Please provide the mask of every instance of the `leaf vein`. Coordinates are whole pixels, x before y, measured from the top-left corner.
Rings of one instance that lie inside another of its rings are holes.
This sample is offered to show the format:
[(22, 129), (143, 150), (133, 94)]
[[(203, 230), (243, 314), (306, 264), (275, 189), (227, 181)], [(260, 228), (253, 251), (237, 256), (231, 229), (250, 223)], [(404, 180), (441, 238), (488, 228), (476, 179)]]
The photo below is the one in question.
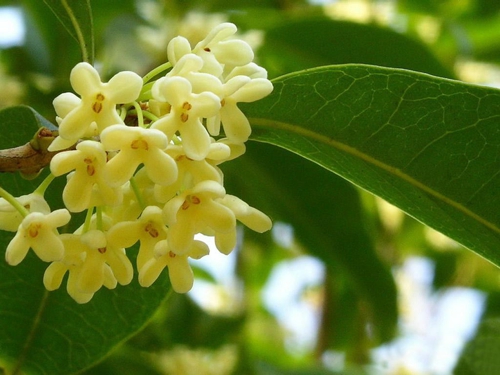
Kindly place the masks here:
[(269, 128), (278, 130), (282, 130), (299, 135), (306, 139), (316, 141), (358, 158), (391, 174), (405, 181), (413, 186), (447, 204), (500, 235), (500, 228), (494, 224), (480, 216), (462, 204), (450, 198), (428, 186), (422, 182), (402, 171), (404, 170), (389, 165), (380, 160), (376, 159), (372, 156), (364, 153), (353, 147), (305, 128), (291, 124), (275, 121), (271, 121), (259, 118), (252, 118), (250, 120), (254, 127)]

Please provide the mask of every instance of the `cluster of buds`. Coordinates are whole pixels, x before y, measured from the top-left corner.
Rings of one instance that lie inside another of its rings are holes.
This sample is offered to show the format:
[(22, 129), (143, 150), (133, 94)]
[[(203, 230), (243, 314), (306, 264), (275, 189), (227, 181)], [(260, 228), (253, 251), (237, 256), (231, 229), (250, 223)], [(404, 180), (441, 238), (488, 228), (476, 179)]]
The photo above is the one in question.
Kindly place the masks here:
[[(166, 267), (174, 290), (182, 294), (192, 288), (194, 278), (188, 258), (198, 259), (210, 253), (208, 246), (194, 237), (200, 233), (214, 237), (217, 249), (226, 255), (236, 247), (237, 220), (258, 233), (270, 230), (272, 223), (267, 216), (235, 196), (226, 194), (219, 164), (242, 155), (251, 132), (249, 121), (237, 106), (238, 102), (252, 102), (269, 94), (273, 89), (265, 70), (252, 62), (254, 55), (248, 43), (233, 38), (237, 27), (229, 22), (215, 28), (193, 48), (184, 37), (175, 37), (168, 45), (168, 61), (142, 78), (133, 72), (120, 72), (103, 84), (98, 73), (89, 63), (79, 63), (72, 69), (70, 81), (75, 93), (63, 93), (53, 100), (60, 132), (48, 149), (58, 152), (50, 162), (50, 176), (31, 194), (15, 198), (3, 191), (0, 207), (0, 229), (16, 232), (6, 251), (6, 261), (13, 266), (19, 264), (31, 248), (41, 260), (49, 263), (42, 282), (49, 291), (59, 288), (67, 272), (67, 292), (78, 303), (87, 303), (101, 287), (113, 288), (130, 283), (134, 272), (129, 251), (139, 241), (136, 265), (140, 286), (149, 287)], [(67, 180), (62, 196), (65, 208), (52, 211), (42, 195), (53, 178), (64, 175)], [(72, 233), (59, 233), (58, 229), (70, 221), (72, 213), (87, 212), (82, 226)]]

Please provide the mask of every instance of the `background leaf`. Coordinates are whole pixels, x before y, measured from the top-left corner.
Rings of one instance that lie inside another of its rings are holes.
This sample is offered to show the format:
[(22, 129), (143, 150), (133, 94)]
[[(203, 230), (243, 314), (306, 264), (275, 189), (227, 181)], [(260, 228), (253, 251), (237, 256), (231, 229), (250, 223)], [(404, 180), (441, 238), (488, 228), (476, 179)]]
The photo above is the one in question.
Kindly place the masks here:
[(47, 6), (51, 9), (73, 38), (79, 43), (82, 53), (82, 60), (93, 64), (94, 54), (94, 40), (92, 18), (92, 13), (90, 4), (90, 0), (43, 0)]
[(325, 17), (317, 17), (309, 19), (302, 19), (285, 22), (267, 30), (264, 44), (258, 51), (259, 62), (269, 71), (270, 76), (274, 77), (304, 69), (333, 64), (359, 63), (396, 68), (403, 68), (448, 78), (453, 78), (454, 74), (441, 63), (420, 41), (380, 26), (344, 21), (335, 21)]
[(466, 346), (459, 361), (456, 366), (453, 373), (456, 375), (494, 375), (499, 373), (500, 369), (500, 361), (498, 355), (500, 348), (500, 319), (497, 317), (483, 320), (474, 338)]
[[(67, 375), (81, 370), (93, 364), (105, 356), (117, 345), (138, 331), (150, 318), (171, 289), (166, 273), (150, 288), (141, 288), (135, 277), (132, 283), (125, 287), (118, 286), (115, 290), (101, 289), (88, 304), (79, 305), (68, 296), (65, 290), (65, 280), (61, 289), (54, 292), (46, 292), (42, 282), (43, 274), (47, 265), (42, 262), (30, 252), (27, 258), (18, 267), (13, 267), (4, 262), (0, 262), (0, 364), (8, 369), (31, 373), (52, 375), (59, 374)], [(0, 112), (0, 122), (4, 136), (0, 137), (0, 149), (13, 147), (27, 142), (37, 130), (40, 119), (32, 109), (27, 107), (14, 107)], [(29, 194), (42, 181), (43, 175), (32, 181), (23, 180), (16, 174), (3, 174), (1, 181), (2, 187), (17, 195)], [(61, 207), (60, 194), (65, 177), (56, 180), (46, 193), (46, 197), (52, 209)], [(0, 232), (0, 248), (5, 249), (14, 234), (9, 232)], [(133, 253), (134, 249), (128, 251)]]
[(497, 209), (500, 203), (499, 189), (500, 179), (500, 139), (499, 124), (500, 93), (494, 89), (465, 84), (408, 71), (357, 65), (348, 65), (314, 69), (282, 77), (275, 81), (275, 91), (257, 105), (244, 106), (254, 128), (253, 139), (284, 147), (335, 172), (359, 186), (385, 199), (426, 224), (442, 232), (495, 263), (500, 265), (500, 214)]
[[(281, 221), (292, 225), (295, 235), (307, 251), (324, 262), (330, 275), (329, 283), (333, 283), (338, 290), (332, 298), (338, 303), (334, 313), (341, 306), (346, 307), (346, 302), (355, 309), (350, 311), (350, 318), (354, 320), (359, 312), (359, 302), (340, 301), (346, 287), (342, 281), (345, 276), (349, 286), (356, 291), (357, 297), (367, 302), (375, 336), (380, 340), (392, 339), (397, 319), (396, 290), (390, 270), (377, 258), (366, 224), (367, 219), (363, 213), (358, 192), (347, 182), (302, 158), (271, 146), (252, 142), (248, 144), (245, 156), (223, 165), (227, 189), (230, 194), (234, 193), (272, 217), (274, 221)], [(330, 323), (325, 329), (328, 333), (328, 344), (338, 345), (340, 341), (332, 342), (339, 338)], [(355, 333), (344, 325), (344, 334), (354, 340)]]

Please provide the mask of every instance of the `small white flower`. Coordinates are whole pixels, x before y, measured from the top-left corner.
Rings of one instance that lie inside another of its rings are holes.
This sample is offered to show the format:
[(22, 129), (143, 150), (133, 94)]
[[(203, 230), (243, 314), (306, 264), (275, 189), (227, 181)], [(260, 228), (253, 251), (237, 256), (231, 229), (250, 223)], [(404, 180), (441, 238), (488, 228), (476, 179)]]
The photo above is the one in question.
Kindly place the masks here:
[(29, 249), (32, 248), (38, 257), (43, 261), (48, 262), (58, 260), (62, 258), (64, 254), (64, 248), (57, 232), (56, 228), (67, 224), (71, 217), (70, 213), (65, 209), (60, 209), (47, 214), (37, 212), (33, 212), (27, 215), (20, 224), (16, 234), (7, 247), (5, 257), (8, 264), (13, 265), (17, 265), (24, 259), (27, 254)]
[(158, 98), (162, 97), (161, 92), (158, 91), (158, 87), (161, 86), (160, 81), (172, 77), (182, 77), (187, 79), (192, 85), (192, 92), (198, 94), (205, 91), (213, 93), (219, 96), (222, 89), (222, 83), (220, 79), (211, 74), (201, 72), (204, 63), (200, 57), (194, 54), (188, 54), (183, 56), (168, 74), (164, 77), (158, 80), (153, 87), (153, 95)]
[(74, 170), (63, 191), (63, 200), (67, 208), (73, 212), (79, 212), (90, 207), (92, 195), (98, 195), (97, 200), (101, 198), (102, 202), (107, 205), (115, 205), (120, 203), (122, 198), (122, 194), (119, 188), (110, 187), (105, 178), (105, 168), (107, 159), (107, 155), (102, 144), (98, 142), (86, 140), (80, 143), (76, 146), (76, 150), (62, 152), (55, 155), (51, 161), (50, 166), (51, 171), (56, 177)]
[(173, 289), (178, 293), (186, 293), (192, 288), (194, 280), (193, 273), (187, 258), (199, 259), (209, 253), (209, 248), (204, 242), (196, 240), (192, 243), (188, 251), (182, 255), (177, 254), (170, 250), (167, 240), (162, 240), (157, 243), (154, 250), (156, 256), (145, 263), (143, 267), (139, 270), (139, 282), (141, 286), (148, 287), (154, 283), (165, 267), (168, 267), (168, 273)]
[(56, 120), (59, 125), (62, 121), (69, 113), (80, 105), (82, 100), (76, 95), (72, 93), (67, 92), (59, 95), (53, 101), (53, 105), (57, 115)]
[[(4, 198), (0, 198), (0, 230), (15, 232), (23, 220), (21, 213), (17, 210), (8, 202)], [(21, 196), (16, 198), (19, 203), (30, 212), (39, 212), (45, 214), (50, 213), (50, 207), (41, 194), (35, 193)]]
[(241, 66), (250, 63), (254, 57), (253, 51), (249, 44), (242, 40), (238, 39), (230, 39), (237, 31), (237, 27), (231, 23), (222, 23), (216, 27), (208, 34), (206, 38), (197, 44), (192, 52), (203, 58), (204, 62), (203, 71), (214, 75), (220, 77), (225, 66)]
[(109, 151), (114, 151), (119, 150), (120, 152), (109, 161), (106, 166), (106, 175), (108, 182), (111, 186), (119, 186), (130, 180), (139, 165), (144, 164), (147, 174), (152, 181), (161, 185), (169, 185), (176, 181), (177, 177), (177, 167), (174, 160), (164, 152), (168, 145), (168, 140), (165, 134), (158, 130), (154, 129), (146, 129), (138, 127), (130, 127), (122, 125), (114, 125), (104, 130), (101, 135), (101, 141), (105, 149)]
[(182, 77), (169, 77), (157, 82), (157, 87), (152, 91), (157, 93), (158, 97), (156, 99), (165, 101), (171, 104), (171, 112), (153, 123), (152, 128), (161, 130), (171, 139), (177, 131), (179, 132), (187, 156), (192, 159), (199, 160), (205, 158), (209, 151), (211, 141), (206, 129), (200, 119), (214, 116), (220, 108), (220, 101), (218, 96), (210, 92), (203, 92), (199, 94), (193, 93), (190, 81)]
[[(81, 96), (81, 100), (74, 109), (66, 113), (71, 106), (77, 102), (68, 94), (56, 99), (55, 104), (60, 115), (66, 114), (59, 124), (59, 136), (65, 140), (77, 140), (87, 135), (94, 123), (100, 131), (111, 125), (123, 123), (115, 108), (117, 104), (127, 103), (136, 100), (142, 88), (142, 78), (133, 72), (120, 72), (110, 79), (108, 83), (102, 83), (98, 73), (90, 64), (84, 62), (76, 65), (71, 72), (70, 79), (73, 89)], [(49, 151), (54, 151), (54, 147), (49, 147)]]
[(251, 129), (250, 124), (244, 113), (238, 108), (237, 103), (242, 102), (251, 102), (256, 101), (270, 94), (273, 89), (272, 83), (266, 78), (252, 78), (242, 75), (238, 75), (231, 78), (223, 85), (221, 99), (221, 108), (219, 113), (214, 117), (208, 120), (207, 127), (211, 135), (215, 136), (219, 135), (220, 127), (220, 123), (222, 122), (226, 136), (230, 140), (236, 142), (246, 142), (251, 134)]
[(170, 145), (166, 152), (176, 161), (179, 173), (177, 181), (173, 184), (169, 186), (156, 185), (154, 188), (154, 195), (157, 200), (164, 203), (171, 199), (183, 188), (190, 188), (202, 181), (207, 180), (218, 181), (221, 185), (223, 181), (223, 176), (222, 171), (209, 161), (215, 160), (218, 161), (229, 158), (231, 152), (230, 147), (225, 144), (216, 142), (212, 142), (207, 155), (205, 159), (201, 160), (193, 160), (186, 156), (183, 145)]
[(64, 234), (60, 236), (65, 248), (65, 255), (60, 261), (56, 261), (50, 264), (44, 274), (43, 282), (47, 290), (51, 291), (59, 288), (62, 282), (64, 276), (68, 271), (67, 292), (72, 298), (79, 303), (87, 303), (93, 296), (103, 285), (109, 289), (114, 289), (117, 284), (117, 280), (110, 265), (99, 259), (99, 255), (95, 256), (93, 253), (101, 253), (102, 249), (106, 249), (106, 240), (102, 232), (94, 230), (88, 232), (83, 236), (76, 234)]
[[(272, 222), (270, 218), (260, 211), (250, 206), (238, 197), (229, 194), (217, 200), (217, 202), (229, 208), (235, 215), (236, 219), (252, 230), (261, 233), (268, 231), (272, 228)], [(237, 237), (236, 228), (230, 232), (222, 233), (215, 233), (215, 243), (218, 250), (225, 254), (229, 254), (233, 250), (236, 245), (236, 241)]]
[[(71, 111), (80, 106), (82, 101), (79, 97), (72, 93), (67, 92), (59, 95), (53, 101), (53, 105), (56, 112), (56, 122), (60, 125), (63, 120)], [(80, 138), (67, 139), (57, 136), (53, 141), (49, 147), (49, 151), (57, 151), (67, 149), (74, 145)], [(81, 138), (89, 138), (98, 135), (97, 124), (92, 121)]]
[(168, 60), (174, 68), (181, 58), (191, 53), (191, 46), (189, 42), (185, 37), (181, 36), (173, 37), (168, 44), (167, 49), (167, 54)]
[(146, 207), (138, 220), (132, 221), (119, 222), (108, 231), (108, 238), (115, 246), (127, 248), (140, 241), (140, 246), (137, 258), (137, 269), (141, 270), (145, 263), (154, 257), (154, 245), (167, 237), (167, 229), (162, 218), (162, 211), (159, 207), (153, 206)]
[(87, 248), (86, 253), (86, 257), (81, 267), (81, 274), (77, 284), (79, 290), (85, 293), (94, 293), (104, 285), (106, 278), (106, 270), (109, 265), (113, 275), (121, 285), (126, 285), (131, 282), (133, 275), (133, 267), (123, 248), (118, 247), (108, 240), (106, 234), (98, 230), (91, 230), (81, 235), (81, 241)]
[(203, 181), (167, 202), (163, 210), (163, 216), (165, 223), (169, 226), (168, 241), (170, 249), (177, 254), (185, 254), (193, 243), (195, 234), (200, 233), (208, 229), (212, 230), (216, 233), (227, 233), (233, 231), (236, 225), (236, 221), (234, 213), (228, 208), (216, 200), (225, 196), (225, 189), (218, 183), (214, 181)]
[(228, 81), (232, 78), (238, 76), (246, 76), (252, 79), (262, 78), (267, 79), (267, 70), (262, 67), (252, 62), (245, 65), (234, 67), (224, 78), (224, 82)]

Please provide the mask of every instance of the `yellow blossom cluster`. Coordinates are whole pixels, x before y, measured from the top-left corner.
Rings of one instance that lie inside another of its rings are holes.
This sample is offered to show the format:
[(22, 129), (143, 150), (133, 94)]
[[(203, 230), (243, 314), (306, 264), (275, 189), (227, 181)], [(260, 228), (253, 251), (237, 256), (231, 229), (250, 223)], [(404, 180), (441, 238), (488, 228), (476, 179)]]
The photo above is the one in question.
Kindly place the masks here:
[[(95, 68), (87, 63), (79, 63), (71, 71), (70, 82), (76, 94), (64, 93), (55, 98), (54, 103), (59, 131), (48, 151), (59, 151), (51, 161), (49, 180), (64, 175), (67, 181), (62, 196), (65, 208), (51, 211), (40, 189), (28, 195), (16, 198), (4, 194), (0, 202), (0, 229), (16, 232), (6, 251), (6, 261), (13, 266), (19, 264), (31, 248), (41, 260), (50, 263), (45, 272), (43, 282), (48, 291), (58, 289), (67, 273), (67, 292), (79, 303), (87, 303), (102, 286), (110, 289), (131, 283), (134, 271), (129, 255), (132, 247), (139, 242), (136, 264), (139, 284), (149, 287), (166, 267), (174, 290), (183, 294), (192, 288), (194, 278), (188, 258), (198, 259), (210, 253), (208, 246), (194, 237), (199, 233), (214, 236), (217, 249), (227, 255), (236, 245), (236, 226), (238, 221), (257, 232), (270, 230), (272, 223), (267, 216), (235, 196), (227, 194), (223, 184), (223, 174), (218, 166), (243, 154), (251, 132), (249, 121), (236, 104), (258, 100), (273, 91), (265, 69), (253, 63), (254, 53), (247, 43), (234, 37), (236, 26), (225, 22), (215, 28), (193, 48), (184, 37), (176, 37), (168, 45), (168, 61), (142, 78), (132, 71), (120, 72), (104, 84)], [(74, 233), (59, 233), (58, 229), (69, 223), (72, 213), (87, 212), (86, 219)]]

